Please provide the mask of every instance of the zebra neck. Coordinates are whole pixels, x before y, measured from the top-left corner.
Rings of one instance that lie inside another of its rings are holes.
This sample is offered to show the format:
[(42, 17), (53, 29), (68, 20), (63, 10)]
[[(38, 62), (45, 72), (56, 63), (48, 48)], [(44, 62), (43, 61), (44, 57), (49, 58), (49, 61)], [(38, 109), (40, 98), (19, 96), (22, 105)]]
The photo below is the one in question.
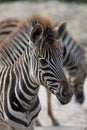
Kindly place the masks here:
[(15, 95), (18, 101), (24, 108), (29, 109), (30, 109), (32, 103), (33, 104), (36, 102), (37, 98), (36, 99), (39, 87), (37, 85), (34, 81), (29, 73), (29, 62), (27, 49), (26, 48), (26, 53), (22, 56), (20, 60), (17, 62), (16, 63), (14, 66), (14, 71), (16, 76), (17, 82), (18, 83), (15, 87)]

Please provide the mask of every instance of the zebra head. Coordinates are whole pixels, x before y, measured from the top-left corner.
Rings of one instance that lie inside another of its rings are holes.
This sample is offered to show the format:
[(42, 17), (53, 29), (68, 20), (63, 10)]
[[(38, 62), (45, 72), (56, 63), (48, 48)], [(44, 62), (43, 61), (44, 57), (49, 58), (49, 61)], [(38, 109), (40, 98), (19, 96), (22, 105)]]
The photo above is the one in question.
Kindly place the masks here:
[(69, 102), (70, 101), (73, 94), (72, 90), (70, 86), (64, 73), (62, 62), (62, 55), (61, 51), (58, 47), (58, 41), (62, 36), (66, 28), (66, 24), (64, 21), (63, 25), (62, 23), (56, 31), (56, 29), (49, 26), (45, 28), (40, 24), (36, 24), (32, 29), (30, 35), (29, 46), (30, 44), (30, 63), (31, 77), (35, 80), (38, 85), (42, 85), (46, 87), (51, 93), (55, 94), (58, 99), (59, 99), (62, 104), (65, 104)]

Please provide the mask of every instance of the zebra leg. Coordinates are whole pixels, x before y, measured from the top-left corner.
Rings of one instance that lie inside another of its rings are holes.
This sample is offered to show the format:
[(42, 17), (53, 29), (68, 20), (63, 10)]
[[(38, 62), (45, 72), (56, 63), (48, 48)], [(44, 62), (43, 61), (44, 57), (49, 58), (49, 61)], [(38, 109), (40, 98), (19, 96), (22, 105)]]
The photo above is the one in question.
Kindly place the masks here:
[(41, 126), (41, 124), (39, 120), (37, 119), (36, 118), (35, 125), (36, 126)]
[(84, 96), (83, 87), (84, 81), (86, 77), (86, 72), (85, 68), (83, 69), (79, 69), (81, 70), (77, 71), (77, 73), (73, 80), (72, 79), (73, 78), (71, 74), (70, 77), (71, 75), (71, 80), (70, 83), (74, 91), (75, 98), (76, 102), (79, 102), (77, 103), (82, 104), (84, 101)]
[(50, 116), (52, 123), (54, 126), (58, 126), (59, 124), (55, 117), (54, 116), (52, 112), (52, 108), (51, 99), (51, 92), (50, 94), (47, 90), (47, 103), (48, 109), (47, 109), (49, 117)]
[(84, 100), (84, 95), (83, 90), (80, 89), (80, 86), (78, 90), (77, 88), (74, 92), (75, 94), (75, 98), (76, 102), (79, 102), (77, 103), (82, 104)]

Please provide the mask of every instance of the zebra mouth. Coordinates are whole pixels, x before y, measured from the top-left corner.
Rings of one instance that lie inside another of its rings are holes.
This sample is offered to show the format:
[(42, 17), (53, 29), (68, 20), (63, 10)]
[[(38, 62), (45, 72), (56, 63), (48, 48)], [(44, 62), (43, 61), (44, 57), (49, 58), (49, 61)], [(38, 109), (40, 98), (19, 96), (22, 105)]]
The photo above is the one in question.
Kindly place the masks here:
[(48, 89), (51, 93), (55, 95), (59, 95), (60, 91), (58, 87), (59, 86), (55, 86), (52, 84), (50, 84), (48, 88)]
[(55, 88), (50, 87), (50, 92), (54, 94), (55, 95), (59, 95), (59, 90), (53, 89)]
[(64, 105), (70, 102), (70, 99), (65, 97), (61, 97), (59, 90), (57, 90), (53, 88), (52, 89), (51, 86), (49, 91), (53, 94), (55, 95), (62, 105)]
[(65, 98), (59, 97), (61, 96), (57, 94), (56, 96), (58, 100), (59, 100), (62, 105), (64, 105), (70, 102), (70, 100)]

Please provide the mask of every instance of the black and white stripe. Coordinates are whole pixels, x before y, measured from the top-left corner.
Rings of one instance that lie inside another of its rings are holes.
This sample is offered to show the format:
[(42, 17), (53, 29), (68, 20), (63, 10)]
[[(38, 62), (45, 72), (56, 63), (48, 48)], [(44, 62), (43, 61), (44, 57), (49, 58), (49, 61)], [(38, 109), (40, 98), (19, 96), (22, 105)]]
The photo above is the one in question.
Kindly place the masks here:
[(8, 18), (0, 22), (0, 42), (4, 41), (2, 40), (6, 38), (8, 34), (10, 34), (15, 27), (17, 27), (17, 26), (20, 21), (21, 20), (19, 20), (15, 18)]
[(85, 57), (85, 52), (83, 48), (77, 43), (68, 31), (65, 31), (64, 35), (63, 36), (61, 41), (60, 42), (61, 47), (62, 45), (63, 53), (63, 64), (65, 68), (69, 75), (70, 80), (72, 84), (72, 86), (74, 89), (74, 91), (76, 99), (77, 102), (82, 103), (84, 99), (83, 89), (83, 85), (86, 75)]
[[(63, 36), (61, 42), (60, 40), (60, 45), (62, 49), (63, 53), (63, 63), (64, 67), (68, 73), (69, 77), (69, 78), (71, 81), (73, 87), (75, 91), (75, 94), (77, 102), (82, 103), (84, 99), (83, 89), (83, 85), (86, 74), (85, 67), (85, 65), (84, 60), (85, 62), (84, 51), (83, 49), (71, 35), (70, 32), (66, 31), (65, 32)], [(3, 20), (0, 24), (0, 39), (1, 39), (0, 41), (4, 41), (2, 40), (5, 39), (17, 26), (20, 22), (20, 20), (16, 19), (9, 19), (11, 18)], [(17, 50), (20, 51), (22, 50)]]
[[(86, 69), (85, 56), (85, 52), (82, 47), (78, 44), (67, 30), (66, 30), (61, 40), (60, 41), (60, 47), (62, 51), (63, 55), (63, 64), (66, 74), (68, 74), (69, 80), (71, 84), (74, 91), (75, 97), (77, 102), (81, 104), (84, 102), (83, 107), (85, 107), (86, 103), (85, 104), (86, 100), (87, 99), (83, 99), (86, 98), (86, 95), (84, 91), (86, 89), (83, 89), (84, 82), (86, 75)], [(51, 95), (50, 93), (49, 95), (47, 91), (47, 95), (48, 108), (47, 110), (53, 125), (55, 126), (60, 124), (58, 123), (60, 122), (58, 122), (53, 114), (52, 109), (51, 99)], [(41, 124), (38, 119), (36, 122), (36, 125), (41, 125)]]
[[(55, 39), (56, 32), (56, 30), (54, 34), (54, 31), (50, 25), (46, 25), (47, 27), (44, 33), (42, 34), (42, 30), (43, 24), (41, 27), (41, 21), (38, 25), (39, 20), (38, 16), (31, 20), (31, 21), (26, 20), (24, 24), (19, 24), (19, 26), (13, 31), (14, 32), (1, 42), (0, 47), (0, 87), (1, 91), (0, 98), (0, 113), (1, 111), (0, 121), (1, 125), (4, 119), (4, 125), (2, 130), (5, 130), (5, 126), (6, 124), (13, 129), (17, 130), (21, 129), (23, 130), (27, 127), (29, 127), (32, 121), (38, 114), (41, 108), (37, 94), (38, 94), (39, 86), (41, 85), (46, 86), (47, 89), (56, 95), (59, 100), (64, 104), (69, 102), (72, 96), (72, 90), (69, 85), (64, 73), (62, 64), (62, 60), (61, 53), (57, 48), (55, 44), (56, 44), (57, 39)], [(41, 36), (45, 38), (46, 39), (38, 39), (39, 37), (41, 38)], [(49, 40), (49, 35), (51, 35), (52, 32), (52, 36)], [(49, 34), (48, 28), (49, 26), (50, 30)], [(60, 30), (63, 25), (61, 25), (59, 31)], [(36, 43), (38, 40), (38, 46)]]
[[(40, 105), (39, 100), (37, 96), (38, 88), (35, 86), (37, 86), (32, 80), (30, 76), (29, 78), (28, 67), (28, 63), (27, 48), (25, 43), (25, 41), (23, 45), (20, 44), (24, 42), (21, 40), (23, 36), (23, 35), (20, 36), (20, 38), (18, 34), (17, 38), (15, 37), (14, 39), (10, 40), (10, 45), (5, 47), (3, 50), (2, 54), (2, 58), (0, 59), (2, 63), (2, 66), (0, 74), (0, 83), (1, 89), (3, 96), (3, 110), (1, 111), (4, 111), (4, 120), (8, 122), (8, 118), (11, 121), (13, 121), (21, 125), (21, 124), (25, 126), (26, 127), (28, 127), (33, 119), (34, 118), (37, 116), (41, 108), (40, 109)], [(27, 51), (26, 52), (23, 57), (22, 55), (23, 51)], [(27, 119), (27, 116), (29, 116), (29, 119)], [(22, 119), (21, 115), (24, 116)], [(31, 87), (33, 86), (37, 88), (35, 88)], [(21, 58), (18, 57), (21, 55)], [(20, 52), (19, 50), (20, 48)]]

